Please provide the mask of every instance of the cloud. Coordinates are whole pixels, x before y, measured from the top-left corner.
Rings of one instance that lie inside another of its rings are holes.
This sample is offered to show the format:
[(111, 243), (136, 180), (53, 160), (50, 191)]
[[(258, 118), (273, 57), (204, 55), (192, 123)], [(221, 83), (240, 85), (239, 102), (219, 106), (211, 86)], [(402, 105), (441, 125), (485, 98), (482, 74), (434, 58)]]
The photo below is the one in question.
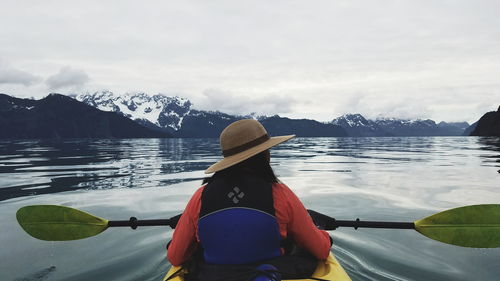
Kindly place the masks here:
[[(136, 89), (147, 92), (172, 92), (191, 99), (196, 108), (246, 113), (256, 111), (298, 118), (311, 118), (328, 121), (344, 113), (357, 112), (367, 116), (415, 117), (449, 121), (458, 119), (475, 120), (500, 99), (500, 53), (498, 49), (500, 42), (500, 1), (450, 1), (388, 1), (383, 6), (374, 1), (291, 1), (253, 1), (261, 4), (243, 5), (238, 1), (200, 1), (194, 4), (189, 1), (166, 2), (162, 1), (149, 5), (138, 5), (133, 1), (122, 1), (119, 10), (112, 1), (87, 0), (83, 1), (46, 1), (35, 7), (26, 1), (8, 1), (0, 11), (0, 38), (9, 38), (9, 44), (0, 44), (0, 54), (14, 62), (18, 59), (45, 78), (57, 72), (62, 65), (73, 65), (84, 69), (92, 78), (92, 82), (70, 91), (110, 89), (117, 93)], [(0, 84), (3, 92), (27, 95), (42, 96), (48, 91), (44, 82), (27, 88), (21, 84)], [(62, 87), (55, 77), (51, 87)], [(146, 19), (136, 14), (147, 15)], [(477, 107), (478, 102), (486, 105)]]
[(243, 115), (253, 113), (266, 115), (269, 114), (280, 114), (292, 112), (296, 99), (277, 94), (261, 95), (245, 95), (217, 89), (208, 89), (203, 91), (202, 96), (193, 101), (195, 108), (210, 110), (216, 110), (227, 113)]
[(87, 83), (90, 79), (86, 72), (82, 70), (76, 69), (66, 66), (61, 68), (59, 72), (47, 78), (46, 83), (48, 87), (52, 90), (63, 88), (73, 87), (77, 88), (81, 87)]
[(39, 77), (24, 71), (14, 68), (11, 64), (6, 61), (0, 59), (0, 84), (21, 84), (25, 86), (29, 86), (36, 83), (40, 81)]

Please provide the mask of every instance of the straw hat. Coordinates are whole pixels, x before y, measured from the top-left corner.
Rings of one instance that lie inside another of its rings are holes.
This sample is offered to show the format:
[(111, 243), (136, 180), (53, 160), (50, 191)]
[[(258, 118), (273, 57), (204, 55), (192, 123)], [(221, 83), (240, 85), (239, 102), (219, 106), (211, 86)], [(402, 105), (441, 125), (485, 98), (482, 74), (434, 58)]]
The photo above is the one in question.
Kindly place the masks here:
[(296, 135), (291, 135), (270, 137), (261, 123), (253, 119), (244, 119), (232, 123), (223, 130), (220, 136), (220, 142), (222, 153), (224, 157), (223, 159), (210, 166), (205, 172), (207, 174), (213, 173), (225, 169), (241, 162), (251, 157), (276, 145), (286, 141), (294, 137)]

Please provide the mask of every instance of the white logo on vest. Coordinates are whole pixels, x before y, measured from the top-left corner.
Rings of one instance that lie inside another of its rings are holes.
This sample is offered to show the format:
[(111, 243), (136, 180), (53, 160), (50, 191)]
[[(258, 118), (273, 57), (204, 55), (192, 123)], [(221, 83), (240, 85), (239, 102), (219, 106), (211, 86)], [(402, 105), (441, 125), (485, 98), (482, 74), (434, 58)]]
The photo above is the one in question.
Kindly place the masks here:
[(237, 186), (235, 186), (232, 191), (227, 194), (228, 198), (232, 199), (232, 200), (234, 204), (238, 204), (240, 200), (239, 199), (243, 198), (245, 194), (241, 191), (240, 190)]

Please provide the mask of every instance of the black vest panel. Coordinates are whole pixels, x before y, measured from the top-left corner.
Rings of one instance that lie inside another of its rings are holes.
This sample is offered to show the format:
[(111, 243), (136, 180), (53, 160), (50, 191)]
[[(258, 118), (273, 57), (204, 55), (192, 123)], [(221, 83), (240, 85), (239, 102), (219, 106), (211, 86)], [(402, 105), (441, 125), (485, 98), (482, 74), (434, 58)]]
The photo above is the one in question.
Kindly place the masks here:
[(211, 181), (204, 189), (202, 194), (201, 201), (200, 218), (206, 215), (216, 211), (228, 208), (249, 208), (259, 210), (273, 216), (275, 215), (274, 208), (272, 190), (272, 184), (258, 178), (249, 176), (238, 178), (234, 178), (230, 179), (222, 176), (218, 176)]

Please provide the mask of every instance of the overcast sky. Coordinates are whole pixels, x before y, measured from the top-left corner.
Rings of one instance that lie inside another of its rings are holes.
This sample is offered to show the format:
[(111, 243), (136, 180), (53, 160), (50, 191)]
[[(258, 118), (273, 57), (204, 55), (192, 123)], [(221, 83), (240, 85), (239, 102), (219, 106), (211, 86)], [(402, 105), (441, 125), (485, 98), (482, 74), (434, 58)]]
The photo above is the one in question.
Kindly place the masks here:
[(2, 0), (0, 15), (0, 92), (19, 97), (42, 97), (51, 92), (68, 93), (91, 92), (106, 89), (119, 94), (135, 91), (176, 95), (190, 99), (196, 108), (243, 114), (254, 112), (261, 114), (276, 114), (296, 118), (303, 117), (327, 121), (346, 113), (360, 113), (370, 118), (379, 116), (409, 118), (430, 118), (436, 121), (476, 121), (485, 112), (497, 109), (500, 104), (500, 1), (467, 0), (461, 1), (416, 0), (408, 1), (305, 0), (201, 1), (92, 1), (10, 1)]

